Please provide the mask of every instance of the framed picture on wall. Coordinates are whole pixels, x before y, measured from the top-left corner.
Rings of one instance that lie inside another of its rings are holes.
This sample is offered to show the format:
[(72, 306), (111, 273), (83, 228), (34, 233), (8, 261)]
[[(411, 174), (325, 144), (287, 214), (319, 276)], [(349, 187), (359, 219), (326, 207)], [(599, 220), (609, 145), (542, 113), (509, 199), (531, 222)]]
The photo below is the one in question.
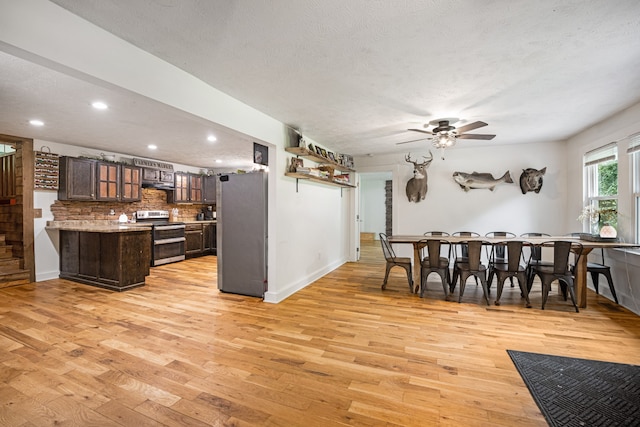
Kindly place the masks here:
[(253, 159), (254, 163), (266, 166), (268, 166), (268, 147), (254, 142), (253, 147)]

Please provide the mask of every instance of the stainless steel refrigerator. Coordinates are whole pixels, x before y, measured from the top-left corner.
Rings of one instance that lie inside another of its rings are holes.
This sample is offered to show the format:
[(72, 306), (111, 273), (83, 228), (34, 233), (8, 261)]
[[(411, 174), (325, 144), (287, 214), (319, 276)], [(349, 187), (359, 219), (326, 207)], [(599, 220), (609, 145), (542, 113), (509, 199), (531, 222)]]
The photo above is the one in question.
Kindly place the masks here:
[(224, 174), (219, 177), (217, 196), (217, 237), (218, 287), (220, 291), (259, 297), (263, 297), (267, 289), (267, 173), (257, 172), (242, 174)]

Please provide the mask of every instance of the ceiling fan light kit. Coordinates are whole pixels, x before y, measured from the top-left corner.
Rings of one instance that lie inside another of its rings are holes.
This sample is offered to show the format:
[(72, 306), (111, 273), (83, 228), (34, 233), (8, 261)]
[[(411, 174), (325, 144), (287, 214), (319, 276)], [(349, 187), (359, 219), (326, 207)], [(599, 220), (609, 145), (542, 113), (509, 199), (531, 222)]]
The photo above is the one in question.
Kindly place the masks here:
[[(429, 138), (435, 148), (441, 149), (442, 153), (442, 158), (444, 161), (444, 150), (455, 145), (457, 139), (466, 139), (489, 140), (493, 139), (496, 135), (482, 134), (465, 134), (465, 132), (489, 125), (486, 122), (478, 121), (465, 125), (459, 128), (450, 125), (450, 123), (455, 123), (460, 119), (454, 118), (448, 118), (446, 119), (439, 119), (430, 121), (425, 127), (429, 126), (436, 126), (430, 131), (419, 129), (408, 129), (408, 130), (427, 134), (432, 136)], [(412, 141), (397, 143), (400, 144), (407, 143)]]

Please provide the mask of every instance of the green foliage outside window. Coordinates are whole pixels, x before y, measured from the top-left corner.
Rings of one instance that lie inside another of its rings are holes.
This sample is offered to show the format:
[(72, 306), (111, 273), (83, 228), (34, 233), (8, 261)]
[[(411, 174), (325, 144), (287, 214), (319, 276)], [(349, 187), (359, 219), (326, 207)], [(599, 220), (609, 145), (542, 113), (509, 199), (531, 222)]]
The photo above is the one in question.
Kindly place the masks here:
[[(617, 162), (611, 162), (613, 163), (601, 164), (598, 168), (598, 189), (599, 196), (617, 196), (618, 192), (618, 166)], [(618, 203), (617, 199), (607, 199), (598, 201), (598, 209), (600, 216), (599, 221), (600, 225), (611, 225), (615, 228), (617, 228)]]

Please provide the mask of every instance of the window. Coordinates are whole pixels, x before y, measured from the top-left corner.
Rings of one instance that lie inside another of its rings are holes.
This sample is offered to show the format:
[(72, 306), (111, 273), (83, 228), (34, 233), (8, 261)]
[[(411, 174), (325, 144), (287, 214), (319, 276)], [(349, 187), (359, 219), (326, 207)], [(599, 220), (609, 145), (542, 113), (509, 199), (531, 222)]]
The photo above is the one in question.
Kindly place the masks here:
[(584, 157), (585, 191), (585, 206), (590, 206), (598, 214), (593, 220), (592, 225), (594, 229), (585, 231), (592, 232), (596, 232), (605, 224), (610, 225), (617, 229), (618, 197), (618, 177), (617, 144), (612, 143), (600, 148), (586, 153)]
[(635, 243), (640, 242), (640, 133), (628, 137), (630, 138), (628, 151), (631, 164), (631, 183), (633, 200), (632, 200), (634, 223), (634, 231)]

